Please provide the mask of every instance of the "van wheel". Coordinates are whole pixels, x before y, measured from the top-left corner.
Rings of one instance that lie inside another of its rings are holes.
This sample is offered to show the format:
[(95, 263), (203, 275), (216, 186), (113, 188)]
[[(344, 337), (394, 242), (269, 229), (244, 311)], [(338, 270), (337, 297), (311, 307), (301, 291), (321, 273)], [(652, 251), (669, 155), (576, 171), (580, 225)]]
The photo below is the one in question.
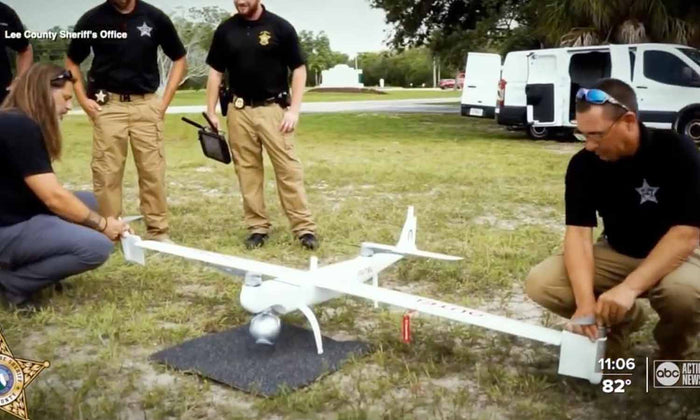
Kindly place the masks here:
[(537, 140), (544, 139), (548, 138), (549, 134), (549, 129), (546, 127), (536, 127), (532, 125), (529, 125), (526, 129), (529, 138)]
[(680, 134), (686, 136), (690, 139), (695, 142), (696, 145), (700, 146), (700, 109), (696, 109), (688, 112), (679, 119), (676, 125), (676, 131)]

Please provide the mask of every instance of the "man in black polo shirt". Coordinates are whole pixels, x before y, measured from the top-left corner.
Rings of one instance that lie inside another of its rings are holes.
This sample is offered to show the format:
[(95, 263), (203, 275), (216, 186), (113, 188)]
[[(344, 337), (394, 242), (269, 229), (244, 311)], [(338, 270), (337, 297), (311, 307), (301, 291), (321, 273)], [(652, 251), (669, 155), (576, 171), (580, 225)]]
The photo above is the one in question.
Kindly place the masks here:
[[(303, 168), (294, 151), (294, 130), (297, 125), (306, 78), (306, 69), (295, 29), (286, 20), (266, 10), (259, 0), (235, 0), (238, 13), (220, 25), (216, 30), (206, 62), (211, 67), (207, 87), (207, 114), (218, 127), (218, 121), (215, 110), (218, 95), (224, 72), (229, 71), (229, 86), (234, 96), (228, 112), (229, 138), (244, 204), (244, 219), (250, 234), (245, 243), (248, 248), (255, 248), (263, 245), (267, 238), (271, 225), (265, 208), (263, 192), (263, 146), (267, 152), (275, 171), (278, 193), (283, 208), (291, 224), (293, 232), (306, 249), (315, 249), (319, 245), (315, 235), (316, 227), (308, 208), (303, 181)], [(292, 90), (291, 103), (287, 103), (289, 71), (292, 71)]]
[[(128, 145), (130, 141), (139, 177), (140, 208), (147, 226), (146, 238), (169, 242), (165, 185), (165, 166), (163, 136), (163, 120), (165, 112), (186, 70), (186, 52), (170, 19), (160, 10), (141, 0), (109, 0), (84, 14), (75, 26), (74, 32), (84, 37), (71, 40), (65, 64), (77, 78), (75, 89), (77, 99), (94, 124), (94, 139), (92, 163), (93, 187), (103, 216), (119, 216), (122, 212), (122, 182)], [(157, 50), (159, 46), (174, 63), (162, 99), (154, 94), (161, 82), (157, 62)], [(87, 79), (87, 94), (80, 74), (79, 63), (86, 59), (92, 50), (94, 57)]]
[[(14, 10), (0, 1), (0, 103), (5, 99), (12, 84), (13, 79), (10, 61), (7, 53), (6, 48), (10, 48), (17, 52), (16, 61), (16, 77), (18, 77), (28, 70), (31, 66), (33, 62), (33, 52), (32, 47), (24, 35), (24, 28), (22, 23)], [(18, 38), (9, 38), (7, 34), (17, 34)]]
[[(609, 327), (608, 344), (609, 356), (624, 356), (627, 335), (643, 323), (643, 313), (635, 302), (638, 297), (646, 297), (661, 319), (653, 331), (662, 359), (677, 359), (690, 357), (700, 326), (700, 250), (698, 246), (700, 231), (700, 158), (693, 142), (670, 131), (648, 130), (638, 119), (636, 94), (627, 84), (615, 79), (600, 80), (593, 89), (579, 91), (576, 104), (577, 136), (586, 140), (585, 147), (571, 159), (566, 176), (566, 230), (563, 255), (550, 257), (532, 269), (526, 281), (526, 292), (532, 299), (553, 312), (573, 320), (572, 324), (593, 324), (582, 326), (571, 326), (573, 330), (593, 338), (598, 335), (600, 326)], [(591, 231), (597, 224), (596, 211), (603, 220), (604, 233), (594, 245)]]

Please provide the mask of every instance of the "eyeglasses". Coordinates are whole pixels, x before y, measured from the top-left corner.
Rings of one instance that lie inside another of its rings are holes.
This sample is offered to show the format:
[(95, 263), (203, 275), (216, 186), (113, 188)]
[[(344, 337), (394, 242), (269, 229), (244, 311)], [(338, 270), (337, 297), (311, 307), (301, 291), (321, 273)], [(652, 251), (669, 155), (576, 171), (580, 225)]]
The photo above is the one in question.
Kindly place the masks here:
[(592, 104), (601, 105), (608, 103), (618, 106), (624, 109), (625, 111), (630, 112), (629, 107), (620, 102), (606, 92), (602, 90), (598, 89), (592, 89), (580, 88), (576, 95), (576, 100), (584, 100), (584, 101)]
[(60, 74), (50, 80), (51, 84), (58, 82), (65, 81), (69, 81), (73, 82), (75, 80), (70, 70), (63, 70)]
[(604, 131), (601, 132), (583, 133), (577, 129), (573, 133), (574, 137), (578, 140), (584, 142), (589, 138), (597, 142), (601, 141), (610, 131), (621, 119), (626, 114), (622, 114)]

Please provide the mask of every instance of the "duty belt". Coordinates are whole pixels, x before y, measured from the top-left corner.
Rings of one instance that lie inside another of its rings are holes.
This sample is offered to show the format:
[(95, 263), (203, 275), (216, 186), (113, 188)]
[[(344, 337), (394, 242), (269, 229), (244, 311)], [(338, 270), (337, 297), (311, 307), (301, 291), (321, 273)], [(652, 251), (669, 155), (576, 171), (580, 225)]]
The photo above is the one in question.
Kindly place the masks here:
[(247, 106), (253, 107), (266, 106), (273, 103), (276, 103), (285, 108), (289, 105), (287, 100), (288, 96), (285, 92), (277, 95), (264, 99), (259, 100), (246, 98), (234, 95), (232, 102), (235, 109), (241, 109)]
[(108, 91), (104, 89), (100, 89), (94, 92), (94, 99), (98, 104), (103, 105), (109, 102), (113, 98), (117, 98), (121, 102), (131, 102), (133, 98), (145, 98), (147, 94), (121, 94)]

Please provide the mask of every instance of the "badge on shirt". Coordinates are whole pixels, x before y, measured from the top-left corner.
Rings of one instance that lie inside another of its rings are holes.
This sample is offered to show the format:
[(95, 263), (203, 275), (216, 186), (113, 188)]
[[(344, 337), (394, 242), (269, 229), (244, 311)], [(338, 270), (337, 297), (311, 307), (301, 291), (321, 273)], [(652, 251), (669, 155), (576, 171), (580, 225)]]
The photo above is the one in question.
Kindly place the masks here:
[(151, 32), (153, 29), (153, 27), (151, 27), (144, 21), (141, 26), (137, 26), (136, 30), (137, 29), (138, 29), (140, 33), (140, 37), (145, 37), (143, 36), (151, 37)]
[(635, 189), (640, 195), (641, 199), (640, 204), (644, 204), (646, 202), (653, 202), (659, 204), (656, 197), (656, 193), (659, 189), (659, 187), (653, 187), (649, 185), (645, 178), (641, 187)]
[(259, 35), (259, 39), (260, 45), (265, 46), (269, 45), (269, 42), (272, 36), (269, 31), (261, 31)]
[(239, 109), (243, 109), (245, 105), (244, 99), (240, 97), (237, 97), (234, 101), (234, 108)]

